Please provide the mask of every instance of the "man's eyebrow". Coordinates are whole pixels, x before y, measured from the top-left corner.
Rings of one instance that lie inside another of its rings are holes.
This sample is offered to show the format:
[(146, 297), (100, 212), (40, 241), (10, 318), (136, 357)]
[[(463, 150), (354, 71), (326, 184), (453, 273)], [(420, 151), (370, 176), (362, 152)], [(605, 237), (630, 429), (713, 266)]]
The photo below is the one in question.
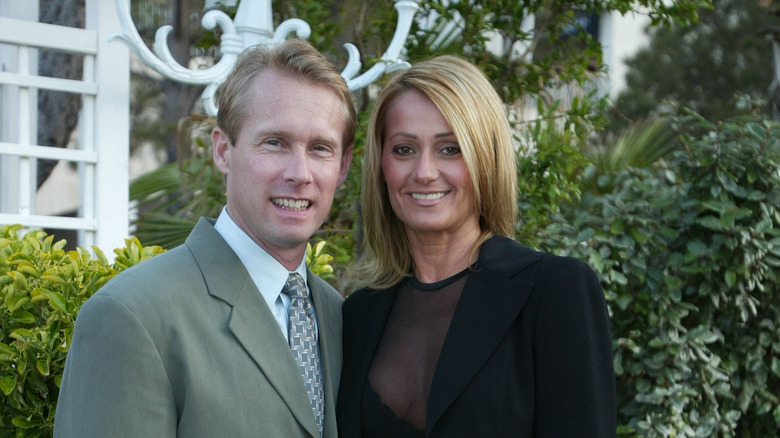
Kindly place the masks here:
[(270, 129), (272, 130), (263, 130), (252, 133), (252, 137), (253, 142), (259, 142), (262, 138), (267, 137), (285, 137), (288, 135), (287, 131)]
[(322, 143), (336, 145), (340, 145), (342, 140), (331, 137), (325, 136), (317, 136), (314, 140), (315, 143)]
[[(283, 139), (291, 136), (290, 131), (286, 130), (272, 129), (264, 130), (254, 133), (252, 137), (255, 142), (259, 140), (264, 137), (279, 137)], [(333, 137), (327, 136), (316, 136), (313, 141), (315, 143), (323, 143), (327, 144), (340, 145), (341, 141)]]

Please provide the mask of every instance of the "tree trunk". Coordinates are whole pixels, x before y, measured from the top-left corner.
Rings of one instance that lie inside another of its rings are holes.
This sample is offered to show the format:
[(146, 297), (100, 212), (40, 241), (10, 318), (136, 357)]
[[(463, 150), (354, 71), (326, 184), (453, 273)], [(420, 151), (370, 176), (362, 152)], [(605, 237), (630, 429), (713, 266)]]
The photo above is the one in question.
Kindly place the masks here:
[[(66, 147), (78, 122), (78, 115), (82, 105), (81, 96), (76, 94), (42, 89), (38, 91), (38, 121), (37, 144), (58, 147)], [(40, 22), (79, 28), (85, 28), (85, 10), (84, 0), (42, 0), (40, 11)], [(78, 80), (82, 79), (83, 67), (83, 56), (47, 50), (39, 50), (39, 72), (41, 76)], [(51, 173), (58, 161), (52, 160), (38, 160), (37, 187), (41, 186)]]
[[(163, 111), (161, 115), (165, 128), (165, 140), (167, 163), (175, 162), (178, 158), (177, 135), (178, 121), (190, 114), (198, 97), (203, 92), (203, 87), (186, 84), (169, 80), (164, 80), (161, 85), (165, 98)], [(171, 25), (175, 28), (168, 38), (168, 43), (171, 53), (180, 64), (187, 66), (191, 58), (190, 48), (194, 43), (193, 27), (190, 22), (190, 15), (202, 6), (203, 1), (187, 0), (174, 0), (169, 3), (174, 21)]]

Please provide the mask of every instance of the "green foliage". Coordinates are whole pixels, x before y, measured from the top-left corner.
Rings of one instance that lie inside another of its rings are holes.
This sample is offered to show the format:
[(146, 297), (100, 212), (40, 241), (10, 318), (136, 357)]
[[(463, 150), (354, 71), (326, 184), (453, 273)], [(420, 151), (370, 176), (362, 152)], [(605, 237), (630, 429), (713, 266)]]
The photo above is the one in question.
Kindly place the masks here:
[(639, 122), (632, 125), (609, 146), (595, 152), (595, 157), (599, 170), (610, 171), (615, 171), (625, 167), (648, 167), (669, 154), (677, 147), (674, 131), (667, 121), (660, 119), (653, 119)]
[(194, 116), (180, 122), (180, 139), (181, 149), (179, 162), (167, 164), (136, 178), (130, 185), (130, 198), (134, 205), (140, 212), (137, 219), (133, 221), (136, 236), (145, 244), (158, 245), (168, 249), (183, 243), (187, 236), (201, 216), (216, 217), (226, 201), (224, 181), (223, 176), (213, 163), (209, 133), (215, 124), (214, 119)]
[(306, 264), (313, 273), (326, 280), (335, 279), (334, 270), (331, 264), (333, 257), (329, 254), (324, 252), (324, 249), (327, 244), (327, 241), (320, 241), (313, 246), (309, 243), (306, 250)]
[(538, 234), (543, 249), (573, 255), (589, 262), (600, 275), (612, 315), (615, 369), (617, 374), (619, 417), (623, 436), (732, 436), (755, 437), (774, 436), (780, 425), (780, 231), (780, 125), (749, 115), (714, 125), (692, 112), (676, 118), (677, 139), (683, 146), (653, 169), (624, 168), (602, 174), (597, 181), (603, 194), (585, 193), (580, 204)]
[(587, 142), (588, 133), (594, 128), (593, 123), (588, 121), (589, 115), (595, 112), (588, 104), (593, 100), (576, 100), (572, 109), (566, 112), (559, 112), (557, 106), (546, 108), (539, 102), (538, 110), (541, 116), (528, 124), (524, 129), (515, 129), (522, 134), (518, 140), (522, 146), (517, 150), (518, 198), (519, 221), (516, 226), (516, 238), (525, 244), (533, 247), (537, 246), (537, 231), (546, 227), (556, 215), (561, 213), (561, 206), (579, 201), (581, 192), (578, 181), (584, 168), (589, 164), (582, 152), (583, 145)]
[(162, 251), (160, 247), (142, 247), (136, 238), (126, 239), (126, 247), (115, 250), (115, 261), (111, 265), (99, 248), (94, 248), (96, 259), (80, 247), (74, 251), (64, 251), (65, 240), (54, 242), (53, 237), (42, 231), (31, 231), (19, 237), (20, 225), (0, 226), (0, 370), (0, 435), (22, 437), (51, 437), (57, 398), (66, 356), (70, 346), (76, 314), (83, 303), (111, 278), (119, 272)]
[(771, 42), (758, 31), (777, 25), (777, 18), (770, 9), (771, 2), (762, 2), (758, 0), (713, 0), (714, 6), (700, 9), (698, 24), (691, 26), (673, 26), (650, 29), (651, 43), (627, 61), (629, 70), (626, 76), (627, 87), (616, 100), (611, 130), (621, 130), (628, 121), (635, 121), (663, 114), (676, 105), (688, 107), (710, 120), (723, 120), (735, 114), (735, 95), (746, 94), (756, 97), (766, 97), (773, 71)]
[(584, 191), (591, 191), (595, 194), (610, 192), (613, 187), (604, 180), (598, 181), (606, 173), (612, 173), (629, 167), (642, 168), (648, 167), (665, 158), (680, 146), (680, 142), (676, 138), (676, 133), (668, 121), (663, 119), (651, 119), (632, 124), (618, 137), (613, 141), (595, 146), (590, 144), (586, 149), (586, 155), (594, 161), (585, 170), (580, 181), (580, 188)]
[(448, 53), (463, 56), (482, 68), (490, 78), (505, 101), (512, 102), (530, 95), (544, 96), (552, 89), (571, 83), (582, 84), (591, 79), (592, 74), (603, 71), (601, 47), (596, 37), (588, 33), (577, 20), (583, 14), (598, 14), (614, 10), (623, 14), (633, 11), (642, 11), (650, 16), (654, 25), (696, 22), (698, 6), (711, 4), (711, 1), (681, 0), (670, 2), (659, 0), (615, 0), (595, 2), (591, 0), (554, 0), (548, 1), (520, 0), (516, 1), (492, 0), (452, 1), (446, 0), (422, 0), (418, 16), (427, 18), (416, 23), (407, 46), (411, 62), (439, 53)]

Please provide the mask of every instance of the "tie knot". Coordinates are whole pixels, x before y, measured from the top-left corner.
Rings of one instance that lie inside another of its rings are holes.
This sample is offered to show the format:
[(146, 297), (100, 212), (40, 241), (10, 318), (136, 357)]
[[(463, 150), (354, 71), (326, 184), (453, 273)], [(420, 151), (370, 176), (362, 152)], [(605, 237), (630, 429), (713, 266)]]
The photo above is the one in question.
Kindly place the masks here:
[(291, 299), (296, 298), (307, 298), (307, 293), (306, 286), (302, 276), (297, 273), (293, 272), (289, 276), (287, 281), (283, 289), (283, 293), (287, 294)]

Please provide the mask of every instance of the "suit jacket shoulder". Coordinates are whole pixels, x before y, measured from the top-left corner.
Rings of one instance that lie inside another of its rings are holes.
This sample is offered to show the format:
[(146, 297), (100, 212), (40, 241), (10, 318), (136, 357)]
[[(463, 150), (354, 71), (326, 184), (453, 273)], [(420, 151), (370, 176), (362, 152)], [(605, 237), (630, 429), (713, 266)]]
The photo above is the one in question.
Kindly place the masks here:
[[(235, 253), (206, 220), (202, 219), (183, 245), (130, 268), (114, 278), (84, 304), (77, 317), (73, 340), (67, 359), (55, 422), (55, 437), (111, 436), (116, 437), (156, 436), (161, 437), (264, 436), (309, 437), (319, 436), (306, 390), (295, 360), (273, 315)], [(336, 436), (334, 379), (329, 376), (340, 371), (340, 300), (312, 275), (312, 291), (323, 312), (320, 322), (326, 372), (326, 436)]]

